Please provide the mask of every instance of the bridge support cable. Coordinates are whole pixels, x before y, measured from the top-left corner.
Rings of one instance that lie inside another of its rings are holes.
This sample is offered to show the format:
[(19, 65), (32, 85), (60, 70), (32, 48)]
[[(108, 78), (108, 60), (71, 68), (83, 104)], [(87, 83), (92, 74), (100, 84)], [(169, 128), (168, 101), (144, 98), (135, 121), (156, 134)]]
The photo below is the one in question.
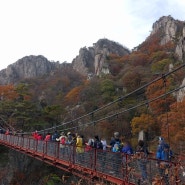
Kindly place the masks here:
[[(63, 127), (65, 125), (67, 125), (71, 123), (71, 122), (75, 122), (79, 120), (88, 116), (90, 117), (91, 115), (108, 107), (114, 104), (119, 102), (120, 101), (124, 100), (124, 99), (129, 97), (129, 96), (133, 95), (139, 91), (158, 81), (165, 78), (170, 75), (183, 68), (184, 66), (185, 68), (185, 64), (182, 64), (182, 65), (173, 70), (171, 70), (171, 71), (167, 73), (162, 75), (161, 77), (157, 77), (157, 78), (144, 85), (133, 91), (125, 95), (120, 97), (112, 102), (108, 103), (108, 104), (94, 110), (93, 111), (74, 119), (60, 124), (61, 125), (57, 125), (56, 128)], [(54, 128), (52, 127), (50, 128), (44, 129), (47, 130), (51, 130)], [(40, 130), (37, 132), (41, 133), (45, 131), (44, 130)], [(32, 134), (29, 132), (25, 133), (21, 133), (24, 134)]]
[(167, 77), (163, 76), (163, 83), (164, 91), (165, 97), (164, 95), (165, 103), (165, 108), (166, 120), (167, 134), (168, 142), (171, 147), (170, 142), (170, 136), (169, 127), (168, 112), (167, 97), (167, 93), (166, 95), (167, 90), (166, 83), (166, 78)]
[[(181, 86), (165, 93), (154, 98), (150, 99), (147, 100), (143, 102), (136, 105), (132, 106), (131, 107), (117, 112), (110, 115), (106, 116), (102, 118), (96, 119), (98, 120), (91, 121), (77, 127), (84, 126), (82, 127), (87, 126), (94, 125), (94, 123), (97, 123), (107, 119), (109, 119), (113, 117), (118, 116), (120, 114), (122, 114), (131, 110), (138, 108), (142, 106), (145, 106), (148, 102), (148, 104), (157, 100), (163, 98), (168, 95), (178, 91), (181, 89), (185, 88), (185, 85)], [(74, 127), (72, 128), (68, 128), (65, 130), (69, 130), (74, 128)]]

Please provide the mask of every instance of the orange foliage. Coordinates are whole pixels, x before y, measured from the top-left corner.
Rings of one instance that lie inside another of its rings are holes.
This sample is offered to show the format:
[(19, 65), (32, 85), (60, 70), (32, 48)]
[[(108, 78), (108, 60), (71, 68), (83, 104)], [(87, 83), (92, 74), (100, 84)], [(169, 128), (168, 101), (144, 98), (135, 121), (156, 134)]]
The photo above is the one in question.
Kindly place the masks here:
[(131, 63), (131, 64), (135, 66), (140, 65), (144, 66), (144, 65), (148, 63), (148, 59), (149, 59), (148, 55), (140, 52), (138, 51), (136, 52), (134, 52), (130, 55), (129, 60)]
[(123, 56), (118, 60), (123, 63), (129, 60), (130, 55), (125, 55)]
[(157, 51), (162, 50), (162, 46), (160, 44), (160, 33), (156, 33), (152, 35), (147, 39), (146, 40), (146, 41), (142, 43), (141, 47), (140, 45), (140, 50), (141, 52), (151, 54), (152, 52), (156, 52)]
[(0, 86), (0, 95), (2, 100), (12, 100), (17, 98), (18, 96), (18, 95), (15, 90), (15, 87), (12, 85), (3, 85), (5, 86)]
[(140, 87), (141, 83), (141, 81), (142, 75), (137, 72), (136, 69), (138, 68), (133, 68), (133, 70), (128, 72), (124, 75), (123, 79), (122, 79), (124, 87), (126, 87), (128, 91), (130, 91), (134, 90), (139, 87)]
[(170, 51), (174, 51), (175, 47), (175, 43), (171, 41), (169, 41), (169, 42), (163, 45), (162, 44), (162, 48), (168, 52)]
[(111, 53), (110, 55), (109, 53), (109, 57), (110, 61), (112, 59), (119, 59), (121, 57), (119, 55)]
[(170, 106), (170, 110), (167, 114), (163, 114), (161, 117), (161, 121), (162, 125), (161, 132), (164, 137), (168, 139), (168, 134), (167, 129), (169, 129), (169, 138), (171, 142), (175, 146), (176, 143), (183, 142), (185, 146), (184, 137), (185, 139), (185, 98), (182, 102), (178, 102), (174, 103)]
[(82, 87), (79, 86), (72, 89), (72, 90), (68, 92), (68, 93), (65, 97), (66, 101), (69, 103), (73, 104), (77, 104), (79, 100), (79, 95), (81, 91)]

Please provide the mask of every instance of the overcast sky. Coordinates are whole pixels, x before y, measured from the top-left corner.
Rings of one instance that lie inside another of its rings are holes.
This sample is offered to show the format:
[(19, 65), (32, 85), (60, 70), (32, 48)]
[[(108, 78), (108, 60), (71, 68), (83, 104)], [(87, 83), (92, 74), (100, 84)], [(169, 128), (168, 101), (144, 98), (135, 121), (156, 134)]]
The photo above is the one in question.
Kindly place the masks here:
[(143, 42), (150, 33), (153, 23), (161, 17), (170, 15), (175, 19), (183, 21), (185, 20), (185, 0), (0, 0), (0, 22), (1, 26), (0, 33), (0, 70), (5, 68), (10, 64), (14, 63), (25, 56), (34, 55), (43, 55), (49, 60), (58, 61), (61, 63), (65, 61), (70, 62), (78, 55), (79, 49), (85, 46), (89, 47), (102, 38), (106, 38), (117, 42), (130, 49), (131, 49)]

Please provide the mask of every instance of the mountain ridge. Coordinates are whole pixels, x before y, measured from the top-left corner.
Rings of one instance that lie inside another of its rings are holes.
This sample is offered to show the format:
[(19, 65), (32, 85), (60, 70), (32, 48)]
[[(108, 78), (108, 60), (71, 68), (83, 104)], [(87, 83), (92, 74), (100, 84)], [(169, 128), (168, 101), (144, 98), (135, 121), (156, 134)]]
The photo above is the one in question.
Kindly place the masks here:
[[(127, 55), (131, 53), (131, 51), (117, 42), (109, 40), (104, 38), (105, 39), (100, 39), (90, 47), (83, 47), (79, 49), (79, 54), (73, 59), (72, 63), (68, 63), (64, 62), (62, 63), (50, 61), (45, 57), (41, 55), (36, 56), (32, 55), (24, 57), (12, 64), (8, 65), (8, 67), (0, 71), (0, 84), (3, 85), (10, 84), (14, 84), (18, 83), (21, 79), (30, 78), (35, 78), (44, 75), (48, 75), (53, 72), (53, 71), (67, 66), (72, 68), (80, 73), (85, 76), (91, 75), (91, 76), (95, 75), (98, 76), (102, 74), (109, 74), (110, 72), (109, 66), (106, 62), (107, 57), (111, 54), (114, 54), (118, 56), (122, 56)], [(160, 18), (153, 24), (153, 29), (150, 35), (146, 39), (146, 40), (134, 49), (138, 50), (142, 45), (145, 42), (153, 35), (160, 32), (161, 39), (160, 43), (163, 45), (171, 41), (175, 44), (175, 54), (178, 56), (179, 60), (183, 62), (185, 55), (185, 26), (183, 21), (176, 20), (170, 16), (164, 16)]]

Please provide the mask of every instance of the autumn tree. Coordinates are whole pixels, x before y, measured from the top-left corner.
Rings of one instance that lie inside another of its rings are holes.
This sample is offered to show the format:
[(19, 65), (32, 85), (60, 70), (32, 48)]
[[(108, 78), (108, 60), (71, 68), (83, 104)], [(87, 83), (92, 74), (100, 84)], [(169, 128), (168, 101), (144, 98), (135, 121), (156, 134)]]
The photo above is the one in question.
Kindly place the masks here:
[(18, 93), (17, 93), (14, 85), (2, 85), (4, 86), (0, 86), (0, 98), (2, 101), (9, 100), (13, 100), (17, 98), (18, 97)]
[(128, 92), (132, 91), (141, 86), (141, 82), (142, 74), (138, 71), (134, 70), (135, 68), (132, 70), (131, 70), (126, 73), (125, 74), (122, 78), (123, 87), (126, 88)]
[(134, 51), (131, 55), (130, 53), (129, 60), (130, 64), (134, 66), (139, 66), (137, 65), (146, 66), (144, 65), (148, 64), (148, 59), (149, 59), (148, 55), (139, 51), (135, 52)]
[[(173, 103), (170, 107), (170, 111), (160, 116), (161, 124), (161, 132), (162, 136), (166, 138), (167, 142), (168, 140), (170, 144), (179, 151), (180, 149), (180, 144), (184, 146), (185, 146), (184, 137), (185, 139), (185, 99), (181, 102), (177, 102)], [(177, 144), (178, 142), (178, 146)]]
[(79, 95), (82, 88), (83, 87), (79, 86), (74, 88), (70, 91), (69, 91), (65, 97), (65, 102), (66, 100), (69, 104), (73, 105), (76, 105), (79, 101)]
[[(168, 90), (170, 87), (170, 80), (166, 79), (161, 79), (153, 83), (147, 87), (146, 94), (148, 100), (152, 100), (156, 99), (156, 100), (149, 103), (149, 106), (152, 113), (153, 114), (157, 116), (164, 113), (169, 110), (169, 105), (176, 100), (175, 99), (172, 95), (165, 95), (165, 94)], [(163, 95), (163, 97), (159, 98), (159, 97)]]
[(137, 135), (141, 130), (142, 132), (142, 130), (146, 132), (155, 131), (157, 132), (157, 129), (155, 120), (151, 115), (147, 114), (146, 114), (142, 113), (144, 114), (139, 115), (141, 116), (135, 117), (131, 120), (131, 124), (132, 130), (133, 135)]
[(3, 85), (5, 86), (0, 86), (0, 93), (1, 97), (0, 106), (0, 122), (1, 126), (5, 128), (9, 128), (14, 129), (12, 125), (11, 126), (10, 118), (13, 113), (15, 109), (15, 101), (18, 97), (18, 93), (16, 91), (15, 87), (12, 85)]

